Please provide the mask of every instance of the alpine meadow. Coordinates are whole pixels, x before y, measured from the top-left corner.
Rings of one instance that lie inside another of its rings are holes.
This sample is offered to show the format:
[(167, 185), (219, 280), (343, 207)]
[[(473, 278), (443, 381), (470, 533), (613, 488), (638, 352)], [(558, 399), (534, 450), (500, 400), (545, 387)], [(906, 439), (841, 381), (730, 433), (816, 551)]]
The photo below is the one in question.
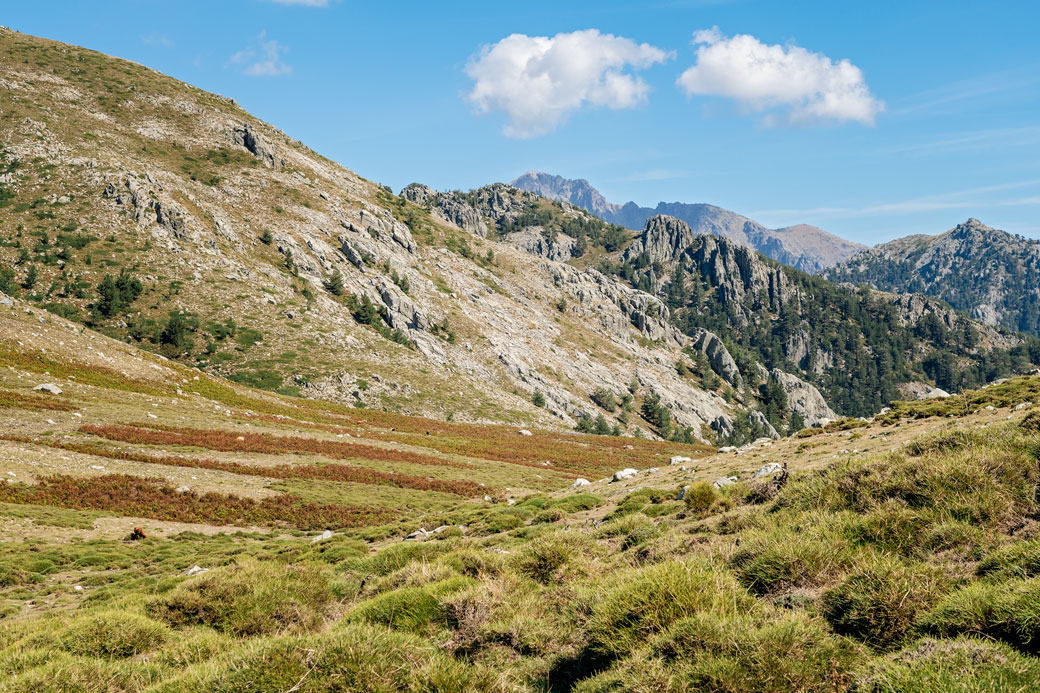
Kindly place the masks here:
[[(1, 11), (0, 78), (0, 693), (443, 691), (983, 692), (1040, 691), (1040, 136), (1036, 8), (929, 2), (913, 7), (782, 7), (754, 0), (633, 7), (620, 2), (396, 8), (351, 0), (236, 0), (168, 5), (117, 0), (104, 15), (79, 3), (39, 2)], [(949, 46), (954, 32), (976, 36), (972, 57)]]

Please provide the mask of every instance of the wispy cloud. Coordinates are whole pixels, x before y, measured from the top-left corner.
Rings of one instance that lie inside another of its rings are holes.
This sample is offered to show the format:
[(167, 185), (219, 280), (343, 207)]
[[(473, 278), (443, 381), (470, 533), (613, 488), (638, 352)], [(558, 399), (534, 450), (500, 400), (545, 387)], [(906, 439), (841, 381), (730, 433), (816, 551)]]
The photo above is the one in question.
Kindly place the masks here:
[(686, 178), (689, 174), (684, 171), (665, 169), (654, 169), (646, 171), (637, 172), (609, 179), (608, 182), (616, 183), (625, 182), (645, 182), (671, 180)]
[(174, 42), (169, 37), (164, 34), (151, 33), (140, 37), (143, 44), (154, 46), (157, 46), (165, 48), (170, 48), (174, 46)]
[(286, 5), (293, 5), (313, 7), (327, 7), (329, 4), (329, 0), (266, 0), (269, 2)]
[(875, 151), (886, 153), (937, 153), (981, 149), (989, 149), (1000, 146), (1012, 146), (1017, 147), (1040, 143), (1040, 126), (1026, 126), (1022, 127), (986, 129), (945, 134), (927, 141), (904, 145), (900, 145)]
[(273, 76), (286, 75), (292, 73), (292, 67), (284, 62), (282, 58), (288, 51), (288, 47), (273, 39), (267, 39), (265, 29), (255, 38), (250, 46), (232, 55), (228, 62), (242, 67), (243, 74), (250, 76)]
[(977, 209), (989, 207), (1000, 207), (1040, 205), (1040, 195), (1006, 199), (989, 199), (990, 194), (1032, 187), (1040, 188), (1040, 179), (1034, 179), (987, 186), (864, 206), (825, 206), (801, 209), (794, 208), (784, 209), (761, 210), (750, 213), (750, 217), (825, 218), (835, 219), (893, 215), (960, 209)]
[(891, 104), (890, 115), (908, 115), (922, 113), (933, 114), (948, 106), (967, 101), (978, 101), (982, 104), (986, 104), (986, 98), (1002, 93), (1017, 94), (1040, 83), (1040, 66), (1034, 65), (1027, 69), (1020, 69), (996, 72), (965, 80), (960, 80), (926, 90), (898, 99)]

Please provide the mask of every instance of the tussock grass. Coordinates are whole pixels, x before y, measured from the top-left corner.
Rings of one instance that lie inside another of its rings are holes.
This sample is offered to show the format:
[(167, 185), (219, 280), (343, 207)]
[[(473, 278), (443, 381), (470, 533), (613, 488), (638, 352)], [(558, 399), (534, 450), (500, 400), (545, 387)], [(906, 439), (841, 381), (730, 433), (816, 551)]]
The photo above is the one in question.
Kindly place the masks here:
[(184, 582), (167, 594), (148, 603), (149, 613), (173, 626), (204, 625), (233, 636), (243, 636), (315, 630), (322, 625), (327, 610), (337, 596), (332, 575), (326, 568), (306, 563), (288, 565), (279, 561), (248, 561), (219, 568)]

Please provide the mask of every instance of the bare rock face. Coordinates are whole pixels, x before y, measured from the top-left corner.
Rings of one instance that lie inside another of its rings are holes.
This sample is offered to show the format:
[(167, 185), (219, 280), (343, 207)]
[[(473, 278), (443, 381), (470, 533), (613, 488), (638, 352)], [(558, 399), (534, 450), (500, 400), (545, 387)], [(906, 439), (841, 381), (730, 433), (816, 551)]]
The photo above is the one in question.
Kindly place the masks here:
[(195, 235), (193, 221), (181, 205), (163, 196), (155, 190), (147, 190), (135, 176), (127, 175), (120, 184), (109, 182), (104, 192), (106, 196), (114, 199), (117, 204), (123, 207), (140, 224), (146, 225), (153, 220), (171, 236), (180, 240), (191, 240)]
[(532, 226), (506, 236), (504, 242), (522, 251), (535, 256), (557, 262), (566, 262), (572, 258), (575, 241), (569, 235), (559, 233), (548, 235), (543, 227), (537, 226)]
[(660, 299), (630, 288), (608, 277), (593, 269), (579, 270), (568, 265), (558, 264), (544, 264), (543, 267), (554, 285), (562, 289), (577, 301), (578, 305), (588, 308), (595, 312), (602, 303), (610, 303), (619, 308), (628, 320), (628, 325), (618, 325), (601, 312), (601, 319), (609, 320), (609, 324), (603, 323), (603, 327), (612, 327), (620, 334), (624, 334), (630, 324), (651, 340), (665, 340), (677, 344), (685, 344), (685, 338), (669, 323), (669, 310)]
[(404, 330), (429, 330), (432, 324), (429, 318), (407, 297), (395, 286), (384, 281), (378, 287), (379, 296), (386, 309), (387, 316), (392, 328)]
[(705, 354), (713, 371), (733, 386), (739, 385), (741, 378), (738, 366), (720, 338), (712, 332), (702, 329), (698, 329), (691, 338), (690, 345)]
[(833, 420), (838, 418), (835, 412), (830, 408), (817, 388), (794, 375), (774, 368), (769, 374), (780, 384), (786, 394), (789, 408), (800, 415), (808, 427), (814, 426), (825, 420)]
[(641, 235), (626, 250), (624, 256), (626, 260), (635, 258), (644, 253), (648, 255), (650, 260), (664, 264), (678, 260), (693, 243), (696, 235), (689, 225), (678, 219), (664, 215), (657, 215), (648, 219)]
[(481, 213), (471, 205), (466, 202), (456, 192), (441, 193), (434, 191), (427, 186), (419, 183), (413, 183), (403, 189), (401, 194), (403, 198), (429, 210), (438, 217), (468, 232), (483, 238), (488, 237), (489, 229)]
[(752, 410), (749, 414), (752, 426), (765, 431), (767, 436), (772, 439), (777, 439), (781, 437), (762, 412), (758, 410)]
[(260, 160), (267, 167), (277, 169), (282, 168), (282, 160), (277, 156), (274, 146), (249, 123), (245, 123), (232, 129), (232, 141), (236, 144), (245, 148)]

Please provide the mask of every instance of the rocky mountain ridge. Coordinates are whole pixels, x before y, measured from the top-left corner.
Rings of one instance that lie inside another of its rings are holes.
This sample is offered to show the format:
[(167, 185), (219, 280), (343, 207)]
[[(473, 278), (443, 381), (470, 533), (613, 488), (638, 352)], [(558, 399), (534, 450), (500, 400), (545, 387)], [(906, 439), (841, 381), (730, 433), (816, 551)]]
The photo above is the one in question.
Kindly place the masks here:
[(657, 215), (667, 215), (683, 220), (698, 234), (710, 233), (736, 241), (782, 263), (810, 273), (818, 273), (843, 261), (866, 247), (859, 244), (847, 241), (816, 227), (802, 224), (778, 229), (769, 229), (739, 214), (708, 204), (669, 203), (661, 202), (654, 208), (642, 207), (631, 201), (623, 205), (609, 202), (584, 179), (569, 179), (530, 170), (511, 183), (518, 188), (538, 193), (551, 199), (566, 201), (583, 208), (611, 223), (635, 230), (642, 229), (650, 218)]
[(946, 301), (956, 309), (963, 310), (979, 321), (1033, 334), (1040, 334), (1040, 242), (991, 228), (976, 219), (969, 220), (938, 236), (916, 235), (899, 239), (862, 251), (838, 266), (827, 270), (826, 276), (836, 281), (868, 284), (887, 291), (923, 294)]

